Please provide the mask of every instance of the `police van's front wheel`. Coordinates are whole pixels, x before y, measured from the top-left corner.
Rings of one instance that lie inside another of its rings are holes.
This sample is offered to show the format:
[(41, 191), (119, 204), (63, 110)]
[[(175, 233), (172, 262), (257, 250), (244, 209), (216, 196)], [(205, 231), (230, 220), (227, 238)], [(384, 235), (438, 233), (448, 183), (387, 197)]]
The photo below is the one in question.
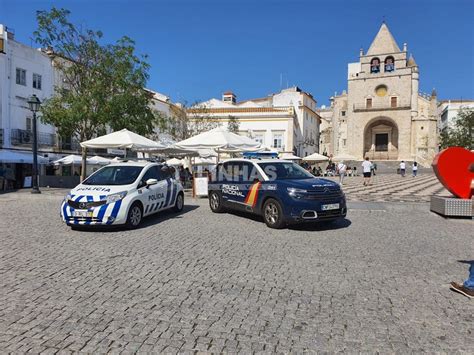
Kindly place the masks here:
[(217, 192), (213, 191), (212, 191), (209, 196), (209, 204), (212, 211), (212, 212), (217, 213), (219, 213), (224, 212), (224, 208), (222, 205), (222, 201), (220, 196)]
[(269, 199), (264, 203), (263, 210), (263, 217), (265, 222), (267, 226), (271, 228), (278, 229), (285, 227), (285, 222), (283, 216), (283, 212), (280, 203), (274, 199)]
[(128, 228), (133, 229), (137, 228), (140, 224), (142, 220), (143, 216), (142, 208), (140, 204), (136, 202), (130, 207), (127, 217), (127, 220), (126, 224)]
[(181, 192), (180, 192), (177, 197), (176, 200), (174, 208), (173, 207), (174, 212), (180, 212), (183, 210), (184, 206), (184, 194)]

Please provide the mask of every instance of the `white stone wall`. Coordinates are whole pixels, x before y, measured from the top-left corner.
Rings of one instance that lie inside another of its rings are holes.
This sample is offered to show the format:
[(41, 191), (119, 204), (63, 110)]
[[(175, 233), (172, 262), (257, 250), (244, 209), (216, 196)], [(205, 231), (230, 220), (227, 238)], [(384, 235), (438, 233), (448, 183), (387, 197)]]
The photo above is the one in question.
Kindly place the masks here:
[[(285, 137), (285, 151), (292, 152), (294, 148), (297, 154), (303, 157), (318, 151), (319, 143), (319, 125), (320, 118), (316, 110), (316, 102), (312, 96), (295, 87), (292, 87), (263, 99), (248, 100), (243, 102), (233, 104), (213, 98), (196, 106), (196, 108), (204, 107), (210, 109), (227, 109), (230, 111), (220, 118), (224, 123), (229, 115), (235, 116), (244, 121), (243, 117), (250, 115), (254, 117), (262, 117), (262, 114), (258, 112), (258, 108), (292, 109), (291, 114), (285, 114), (285, 124), (278, 122), (279, 118), (265, 119), (263, 125), (269, 125), (267, 128), (262, 128), (259, 119), (248, 120), (241, 124), (241, 129), (261, 132), (264, 129), (265, 145), (269, 145), (275, 132), (281, 131), (284, 125)], [(249, 108), (249, 114), (239, 113), (231, 113), (234, 108)], [(252, 112), (252, 108), (257, 109)]]
[(441, 131), (453, 125), (456, 118), (458, 114), (460, 109), (465, 108), (469, 108), (474, 109), (474, 101), (470, 100), (447, 100), (449, 101), (444, 101), (439, 104), (437, 109), (439, 121), (438, 125), (439, 131)]
[[(28, 107), (27, 100), (31, 95), (36, 94), (42, 102), (53, 95), (54, 77), (50, 58), (39, 50), (27, 46), (8, 38), (7, 34), (2, 24), (0, 34), (5, 41), (5, 54), (0, 53), (0, 101), (1, 99), (0, 121), (4, 139), (3, 147), (7, 148), (11, 147), (10, 133), (12, 129), (20, 129), (25, 130), (27, 127), (27, 118), (31, 118), (32, 114)], [(56, 130), (54, 126), (42, 123), (38, 118), (37, 127), (39, 133), (43, 133), (54, 134)], [(16, 84), (16, 68), (20, 68), (26, 70), (26, 86)], [(41, 90), (33, 88), (33, 73), (41, 75)]]

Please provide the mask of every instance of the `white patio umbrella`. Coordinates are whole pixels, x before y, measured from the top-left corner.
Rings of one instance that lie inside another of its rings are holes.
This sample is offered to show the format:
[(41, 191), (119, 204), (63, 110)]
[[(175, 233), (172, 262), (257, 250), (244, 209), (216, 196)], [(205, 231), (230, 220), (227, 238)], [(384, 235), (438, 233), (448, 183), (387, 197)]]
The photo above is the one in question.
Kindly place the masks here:
[(249, 138), (232, 133), (221, 127), (218, 127), (182, 141), (175, 144), (175, 147), (186, 149), (198, 150), (201, 149), (213, 149), (218, 152), (230, 152), (253, 151), (258, 150), (262, 144)]
[[(87, 148), (105, 149), (110, 148), (117, 148), (139, 150), (139, 149), (166, 148), (163, 144), (155, 142), (147, 138), (126, 129), (121, 130), (83, 142), (79, 143), (83, 149), (83, 156), (85, 156)], [(82, 169), (81, 182), (85, 177), (86, 163), (85, 159), (82, 163)]]
[(167, 147), (160, 143), (151, 140), (126, 129), (121, 130), (80, 143), (81, 147), (86, 148), (95, 148), (99, 149), (116, 148), (135, 149), (133, 150), (146, 149), (153, 149), (151, 148), (162, 149)]
[(280, 158), (286, 160), (301, 160), (302, 158), (291, 153), (282, 153)]
[[(22, 152), (9, 150), (5, 150), (1, 149), (0, 152), (0, 163), (18, 163), (33, 164), (33, 154), (28, 152)], [(47, 164), (49, 160), (41, 156), (37, 155), (37, 160), (39, 164)]]
[(88, 163), (94, 165), (107, 165), (111, 163), (111, 159), (108, 159), (97, 155), (90, 158), (88, 158)]
[(184, 163), (182, 159), (172, 158), (173, 159), (168, 159), (166, 162), (167, 165), (172, 166), (180, 166), (184, 165)]
[(215, 150), (211, 149), (201, 149), (197, 150), (198, 153), (201, 158), (217, 157), (218, 155)]
[[(78, 155), (68, 155), (64, 157), (54, 161), (53, 162), (54, 165), (80, 165), (82, 161), (82, 157)], [(90, 159), (88, 157), (87, 162), (90, 163)]]
[(312, 162), (316, 162), (314, 163), (327, 161), (330, 159), (326, 156), (322, 155), (318, 153), (314, 153), (310, 155), (303, 158), (303, 161)]
[(217, 164), (217, 157), (209, 157), (205, 158), (201, 157), (198, 157), (194, 159), (193, 165), (213, 165)]

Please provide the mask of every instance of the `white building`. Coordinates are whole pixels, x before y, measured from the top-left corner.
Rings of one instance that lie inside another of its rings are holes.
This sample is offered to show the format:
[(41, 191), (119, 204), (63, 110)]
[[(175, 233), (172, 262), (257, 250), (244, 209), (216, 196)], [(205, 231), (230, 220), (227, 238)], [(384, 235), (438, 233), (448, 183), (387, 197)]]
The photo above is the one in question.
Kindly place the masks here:
[(319, 151), (319, 132), (320, 118), (316, 111), (316, 102), (311, 94), (307, 93), (296, 87), (283, 90), (279, 93), (270, 95), (264, 98), (253, 99), (237, 102), (236, 96), (231, 92), (224, 93), (221, 100), (214, 98), (195, 106), (188, 110), (188, 117), (191, 119), (197, 115), (204, 115), (215, 119), (226, 128), (230, 119), (236, 119), (239, 124), (239, 134), (248, 136), (260, 142), (265, 146), (272, 148), (280, 152), (289, 152), (303, 157)]
[[(14, 40), (14, 36), (5, 26), (0, 24), (0, 107), (0, 143), (3, 148), (23, 150), (32, 150), (32, 113), (28, 107), (27, 100), (34, 93), (42, 102), (53, 94), (54, 80), (52, 63), (49, 57), (40, 50), (22, 44)], [(39, 149), (48, 150), (53, 149), (56, 145), (56, 131), (53, 126), (41, 123), (39, 119), (37, 123), (38, 141)]]
[(438, 126), (440, 132), (448, 128), (453, 126), (455, 120), (459, 112), (459, 110), (465, 108), (474, 109), (474, 100), (464, 100), (443, 100), (439, 102), (438, 107), (438, 115), (439, 119)]

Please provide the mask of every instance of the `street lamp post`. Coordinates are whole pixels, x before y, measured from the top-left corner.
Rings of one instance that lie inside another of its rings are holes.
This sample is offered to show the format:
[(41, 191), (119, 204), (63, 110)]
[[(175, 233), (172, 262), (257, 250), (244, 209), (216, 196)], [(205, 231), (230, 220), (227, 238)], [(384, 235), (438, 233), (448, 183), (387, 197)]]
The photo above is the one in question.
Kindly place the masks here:
[(38, 182), (38, 176), (37, 147), (37, 123), (36, 114), (39, 110), (41, 105), (41, 101), (39, 99), (36, 95), (32, 95), (28, 101), (29, 108), (33, 114), (33, 170), (32, 185), (32, 189), (31, 193), (36, 194), (42, 193), (39, 189)]

